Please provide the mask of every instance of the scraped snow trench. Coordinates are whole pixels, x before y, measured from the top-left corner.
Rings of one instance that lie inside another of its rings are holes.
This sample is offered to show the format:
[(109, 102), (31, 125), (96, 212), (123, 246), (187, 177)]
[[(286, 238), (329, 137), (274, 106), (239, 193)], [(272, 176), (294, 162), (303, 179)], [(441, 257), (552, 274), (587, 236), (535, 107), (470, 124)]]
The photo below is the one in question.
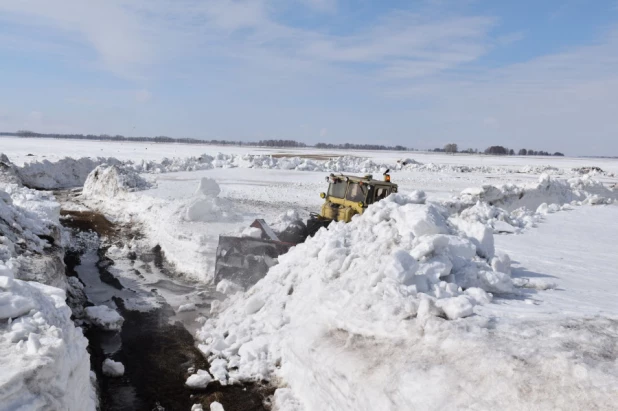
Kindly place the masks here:
[[(223, 404), (238, 405), (247, 410), (263, 410), (261, 389), (250, 384), (234, 387), (224, 387), (214, 383), (207, 389), (191, 389), (184, 384), (194, 369), (207, 368), (208, 364), (200, 352), (196, 349), (192, 333), (199, 324), (196, 319), (207, 311), (211, 301), (217, 293), (204, 285), (180, 278), (165, 260), (160, 248), (144, 249), (135, 247), (127, 256), (111, 243), (136, 240), (126, 236), (140, 234), (116, 227), (99, 214), (89, 211), (62, 210), (62, 223), (73, 232), (72, 246), (64, 257), (68, 274), (77, 276), (81, 283), (85, 302), (81, 322), (85, 322), (92, 367), (97, 376), (101, 410), (188, 410), (195, 404), (202, 403), (206, 408), (215, 396)], [(78, 304), (72, 308), (79, 318), (81, 309)], [(68, 197), (67, 193), (57, 193), (59, 198)]]

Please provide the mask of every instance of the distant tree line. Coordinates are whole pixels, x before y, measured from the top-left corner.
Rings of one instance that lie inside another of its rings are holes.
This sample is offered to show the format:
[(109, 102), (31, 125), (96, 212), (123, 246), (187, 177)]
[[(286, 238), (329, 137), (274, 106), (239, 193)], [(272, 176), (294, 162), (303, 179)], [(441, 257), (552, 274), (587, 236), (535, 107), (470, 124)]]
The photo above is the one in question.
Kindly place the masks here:
[(261, 140), (256, 142), (236, 141), (214, 139), (212, 140), (204, 140), (192, 138), (174, 138), (165, 136), (147, 137), (127, 137), (120, 135), (113, 135), (103, 134), (99, 135), (89, 134), (64, 134), (38, 133), (25, 130), (21, 130), (14, 133), (0, 132), (0, 136), (10, 136), (15, 135), (20, 137), (35, 138), (50, 138), (63, 139), (86, 140), (109, 141), (115, 141), (169, 143), (200, 144), (203, 145), (223, 145), (246, 146), (286, 147), (307, 147), (305, 143), (299, 142), (292, 140)]
[[(215, 145), (253, 146), (287, 148), (299, 148), (308, 147), (307, 144), (293, 140), (279, 140), (273, 139), (254, 142), (221, 140), (205, 140), (190, 138), (174, 138), (165, 136), (147, 137), (127, 137), (120, 135), (113, 135), (103, 134), (99, 135), (89, 134), (63, 134), (41, 133), (25, 130), (21, 130), (14, 133), (4, 132), (0, 132), (0, 136), (11, 136), (15, 135), (20, 137), (35, 138), (48, 138), (105, 141), (130, 141), (164, 143), (177, 143), (192, 144)], [(313, 146), (316, 148), (339, 149), (360, 150), (384, 150), (407, 151), (414, 151), (401, 145), (393, 146), (362, 144), (350, 144), (348, 143), (342, 144), (318, 143)]]
[[(469, 149), (458, 151), (458, 145), (454, 143), (450, 143), (441, 148), (436, 148), (432, 151), (437, 152), (442, 152), (454, 154), (455, 153), (464, 153), (471, 154), (478, 153), (478, 149)], [(516, 154), (514, 150), (501, 146), (491, 146), (484, 150), (484, 154), (491, 155), (514, 155)], [(517, 154), (521, 156), (531, 155), (540, 156), (551, 156), (553, 155), (546, 151), (540, 151), (524, 149), (520, 149)], [(564, 154), (560, 152), (555, 152), (553, 156), (564, 156)]]
[[(491, 146), (486, 149), (484, 153), (492, 155), (515, 155), (515, 151), (502, 146)], [(550, 152), (540, 150), (540, 151), (524, 149), (520, 149), (517, 153), (517, 155), (524, 156), (552, 156)], [(554, 152), (553, 156), (564, 156), (564, 154), (560, 152)]]
[[(98, 135), (90, 134), (63, 134), (41, 133), (25, 130), (14, 132), (0, 132), (0, 136), (11, 136), (16, 135), (20, 137), (37, 138), (50, 138), (84, 140), (113, 141), (130, 141), (164, 143), (177, 143), (190, 144), (213, 145), (256, 146), (266, 147), (297, 148), (309, 147), (307, 144), (293, 140), (271, 139), (254, 142), (222, 140), (215, 139), (211, 140), (204, 140), (192, 138), (174, 138), (165, 136), (147, 137), (127, 137), (120, 135), (114, 135), (102, 134)], [(317, 143), (313, 147), (321, 149), (368, 150), (411, 151), (417, 150), (400, 145), (392, 146), (369, 144), (349, 144)], [(436, 148), (430, 151), (454, 154), (458, 153), (477, 154), (480, 150), (470, 148), (460, 151), (456, 143), (450, 143), (441, 148)], [(491, 146), (484, 150), (484, 154), (493, 155), (515, 155), (515, 151), (502, 146)], [(516, 154), (522, 156), (551, 156), (550, 152), (525, 149), (520, 149)], [(552, 156), (565, 156), (560, 152), (555, 152)]]
[(400, 145), (394, 146), (376, 145), (366, 144), (352, 144), (348, 143), (342, 144), (322, 143), (318, 143), (314, 145), (315, 148), (326, 149), (340, 149), (363, 150), (378, 150), (401, 151), (414, 151), (414, 149), (410, 149), (406, 147)]

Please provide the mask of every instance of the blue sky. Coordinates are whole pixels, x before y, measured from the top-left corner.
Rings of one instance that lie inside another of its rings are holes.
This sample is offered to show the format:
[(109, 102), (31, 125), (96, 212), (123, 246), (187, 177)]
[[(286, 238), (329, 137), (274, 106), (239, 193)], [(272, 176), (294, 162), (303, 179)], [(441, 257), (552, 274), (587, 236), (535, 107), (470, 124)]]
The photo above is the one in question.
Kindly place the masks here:
[(0, 130), (28, 129), (43, 132), (66, 132), (254, 140), (272, 138), (288, 138), (312, 143), (320, 141), (396, 144), (427, 149), (455, 141), (462, 148), (484, 148), (492, 144), (565, 152), (572, 155), (618, 155), (618, 0), (513, 1), (499, 0), (373, 0), (112, 0), (91, 3), (80, 0), (0, 0)]

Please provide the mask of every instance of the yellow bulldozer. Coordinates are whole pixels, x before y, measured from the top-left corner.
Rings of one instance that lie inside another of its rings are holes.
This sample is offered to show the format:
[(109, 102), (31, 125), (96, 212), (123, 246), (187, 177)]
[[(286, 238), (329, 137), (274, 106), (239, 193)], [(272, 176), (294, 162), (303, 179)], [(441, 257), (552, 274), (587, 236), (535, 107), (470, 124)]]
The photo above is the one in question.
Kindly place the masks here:
[(278, 234), (261, 219), (255, 220), (250, 226), (260, 230), (260, 237), (220, 236), (216, 254), (215, 273), (214, 277), (215, 283), (225, 279), (247, 288), (259, 281), (277, 261), (278, 256), (287, 252), (290, 248), (312, 236), (321, 228), (326, 227), (334, 221), (350, 222), (355, 215), (362, 214), (368, 206), (385, 198), (398, 190), (398, 186), (392, 182), (387, 169), (382, 180), (375, 180), (372, 175), (357, 176), (340, 174), (327, 175), (328, 191), (319, 195), (325, 200), (319, 213), (312, 213), (306, 223), (299, 220)]

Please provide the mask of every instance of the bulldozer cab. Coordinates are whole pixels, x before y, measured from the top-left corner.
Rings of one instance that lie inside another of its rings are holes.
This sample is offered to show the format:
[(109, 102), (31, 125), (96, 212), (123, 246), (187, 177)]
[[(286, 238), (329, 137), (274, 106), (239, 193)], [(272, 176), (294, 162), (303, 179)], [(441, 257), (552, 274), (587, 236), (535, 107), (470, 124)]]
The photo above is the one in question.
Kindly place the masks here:
[(320, 215), (324, 219), (349, 222), (354, 215), (363, 213), (366, 208), (370, 205), (385, 198), (392, 193), (397, 192), (397, 185), (390, 182), (390, 177), (386, 172), (384, 181), (380, 180), (374, 180), (372, 175), (366, 175), (362, 177), (346, 175), (337, 175), (331, 174), (327, 179), (329, 186), (327, 193), (323, 193), (321, 197), (325, 198), (325, 202), (322, 207)]

